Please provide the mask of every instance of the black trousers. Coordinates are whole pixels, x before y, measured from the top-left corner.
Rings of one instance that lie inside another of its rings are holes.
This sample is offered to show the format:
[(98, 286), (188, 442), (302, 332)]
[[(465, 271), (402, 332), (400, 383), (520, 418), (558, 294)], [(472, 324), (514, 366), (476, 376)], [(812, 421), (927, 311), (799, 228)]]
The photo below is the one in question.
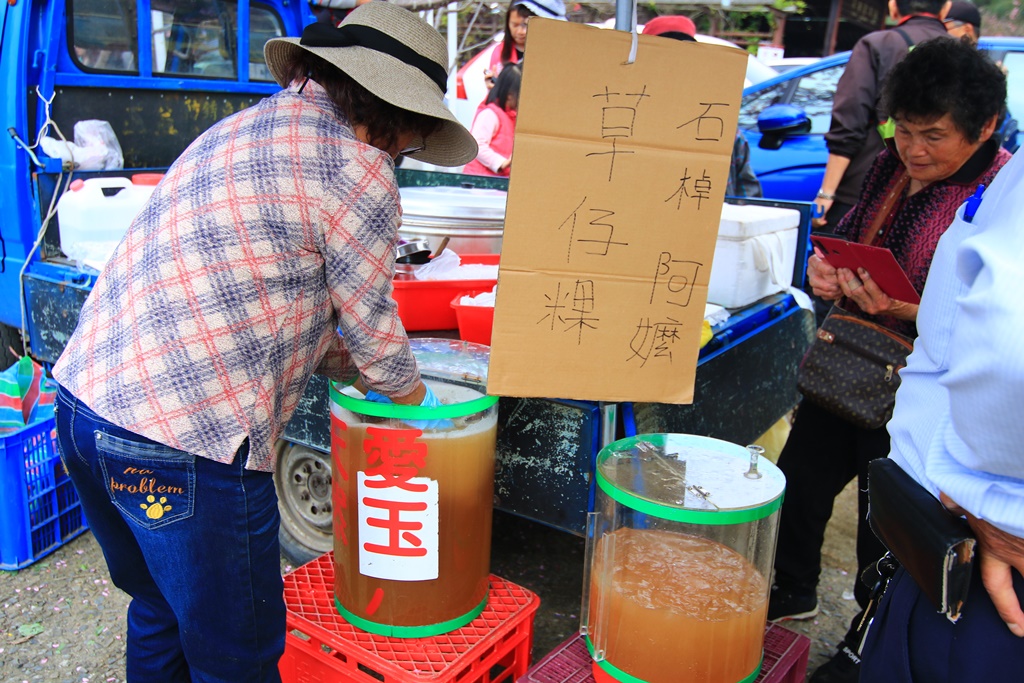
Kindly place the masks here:
[(806, 400), (799, 406), (792, 431), (777, 463), (787, 478), (775, 564), (775, 583), (783, 589), (812, 593), (816, 590), (821, 569), (821, 549), (827, 524), (832, 514), (834, 499), (854, 477), (858, 478), (857, 574), (854, 578), (856, 598), (861, 607), (866, 605), (871, 590), (860, 582), (861, 572), (885, 553), (885, 548), (870, 530), (866, 517), (868, 508), (867, 487), (868, 463), (874, 459), (888, 456), (889, 436), (885, 428), (867, 430), (856, 427)]
[[(1024, 675), (1024, 641), (1012, 635), (1003, 622), (983, 586), (979, 569), (975, 567), (968, 596), (960, 620), (955, 624), (936, 611), (908, 574), (902, 569), (898, 571), (887, 589), (869, 632), (863, 655), (860, 681), (883, 681), (887, 683), (955, 683), (1020, 681)], [(1012, 571), (1013, 586), (1019, 601), (1024, 602), (1024, 580), (1018, 572)]]

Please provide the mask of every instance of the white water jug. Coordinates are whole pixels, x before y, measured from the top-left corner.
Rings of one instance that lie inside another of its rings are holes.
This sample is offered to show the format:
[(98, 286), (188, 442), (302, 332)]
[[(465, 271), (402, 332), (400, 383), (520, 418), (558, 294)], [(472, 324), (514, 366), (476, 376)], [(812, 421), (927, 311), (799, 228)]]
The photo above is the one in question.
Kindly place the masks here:
[(110, 177), (74, 181), (58, 201), (57, 210), (61, 248), (67, 256), (83, 264), (100, 270), (152, 194), (155, 186), (147, 184), (135, 184), (126, 178)]

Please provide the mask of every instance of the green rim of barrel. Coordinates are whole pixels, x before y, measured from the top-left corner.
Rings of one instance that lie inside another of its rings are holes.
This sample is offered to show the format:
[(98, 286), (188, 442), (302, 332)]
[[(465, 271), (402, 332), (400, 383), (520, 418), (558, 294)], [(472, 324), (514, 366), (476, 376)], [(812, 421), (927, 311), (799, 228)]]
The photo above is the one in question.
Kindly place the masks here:
[(404, 421), (415, 420), (432, 420), (458, 418), (482, 412), (494, 406), (500, 397), (485, 395), (467, 402), (433, 407), (428, 407), (387, 403), (379, 403), (346, 395), (337, 388), (338, 383), (332, 381), (330, 389), (331, 400), (340, 406), (355, 413), (375, 417), (399, 419)]
[[(623, 683), (648, 683), (648, 682), (619, 669), (606, 660), (594, 661), (605, 673)], [(764, 658), (764, 651), (762, 650), (760, 661), (752, 673), (736, 683), (752, 683), (760, 673), (763, 666)], [(585, 640), (588, 651), (593, 660), (595, 651), (589, 636), (585, 636)]]
[[(618, 487), (603, 475), (600, 468), (601, 463), (611, 455), (607, 446), (599, 453), (596, 471), (596, 484), (607, 495), (620, 504), (645, 514), (673, 521), (699, 525), (729, 525), (746, 523), (766, 518), (780, 509), (783, 501), (784, 495), (757, 506), (746, 508), (723, 510), (702, 510), (684, 509), (657, 503), (641, 498)], [(631, 447), (641, 441), (663, 446), (665, 441), (665, 434), (649, 434), (619, 440), (611, 444), (621, 450)]]
[(388, 637), (403, 638), (420, 638), (436, 636), (451, 632), (469, 623), (483, 612), (489, 597), (485, 595), (484, 599), (475, 607), (465, 614), (450, 620), (438, 623), (419, 626), (401, 626), (384, 624), (371, 621), (357, 616), (343, 606), (335, 596), (335, 606), (339, 613), (351, 624), (369, 633)]

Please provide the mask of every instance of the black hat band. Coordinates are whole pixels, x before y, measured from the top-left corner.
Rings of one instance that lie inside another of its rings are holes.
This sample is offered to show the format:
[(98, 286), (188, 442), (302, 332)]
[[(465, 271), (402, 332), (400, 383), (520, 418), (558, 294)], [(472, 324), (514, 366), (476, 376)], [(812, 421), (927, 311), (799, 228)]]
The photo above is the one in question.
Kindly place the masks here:
[(389, 55), (421, 71), (436, 84), (443, 96), (447, 88), (447, 73), (444, 67), (425, 57), (395, 38), (375, 28), (356, 24), (346, 24), (336, 28), (325, 23), (315, 22), (304, 29), (299, 44), (306, 47), (350, 47), (359, 46)]

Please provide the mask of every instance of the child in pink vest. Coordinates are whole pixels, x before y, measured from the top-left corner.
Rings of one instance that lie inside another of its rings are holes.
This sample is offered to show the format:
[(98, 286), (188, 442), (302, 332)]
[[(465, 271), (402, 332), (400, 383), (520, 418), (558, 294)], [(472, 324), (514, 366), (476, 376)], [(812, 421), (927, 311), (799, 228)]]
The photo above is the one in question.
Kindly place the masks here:
[(471, 133), (478, 143), (479, 151), (476, 158), (464, 167), (463, 173), (475, 175), (500, 176), (510, 176), (515, 123), (518, 106), (522, 73), (519, 65), (509, 64), (500, 73), (493, 88), (478, 109), (471, 128)]

